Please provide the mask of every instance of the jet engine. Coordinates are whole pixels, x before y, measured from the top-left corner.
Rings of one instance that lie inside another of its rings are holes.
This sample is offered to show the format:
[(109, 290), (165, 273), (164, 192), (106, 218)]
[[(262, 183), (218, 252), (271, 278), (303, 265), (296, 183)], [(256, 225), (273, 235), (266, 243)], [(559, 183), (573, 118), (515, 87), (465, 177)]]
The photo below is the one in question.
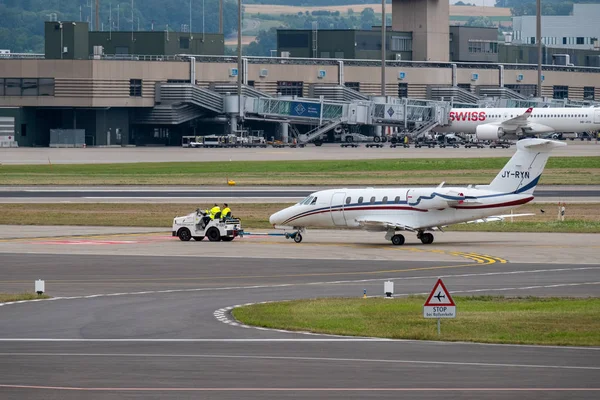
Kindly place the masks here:
[(478, 140), (498, 140), (502, 138), (505, 134), (503, 128), (496, 126), (488, 124), (483, 124), (485, 125), (480, 125), (476, 127), (476, 135)]
[(446, 208), (450, 205), (464, 200), (465, 197), (463, 193), (459, 193), (451, 190), (441, 189), (410, 189), (407, 193), (407, 201), (408, 205), (425, 209), (441, 209)]

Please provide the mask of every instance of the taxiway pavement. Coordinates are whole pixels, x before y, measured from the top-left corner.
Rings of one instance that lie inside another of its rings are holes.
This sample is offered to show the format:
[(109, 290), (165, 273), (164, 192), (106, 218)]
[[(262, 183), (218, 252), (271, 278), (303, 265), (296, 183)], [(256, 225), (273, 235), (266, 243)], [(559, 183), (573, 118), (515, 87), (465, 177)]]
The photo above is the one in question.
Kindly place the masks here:
[[(383, 148), (341, 148), (339, 144), (326, 144), (320, 147), (310, 145), (304, 148), (274, 148), (200, 149), (173, 147), (141, 147), (137, 148), (123, 147), (99, 148), (20, 148), (0, 149), (0, 164), (8, 165), (29, 164), (87, 164), (110, 163), (226, 161), (233, 160), (240, 161), (293, 160), (316, 160), (394, 158), (427, 158), (510, 157), (514, 154), (515, 146), (508, 149), (422, 148), (391, 148), (387, 146)], [(568, 146), (557, 149), (552, 156), (598, 156), (600, 145), (595, 142), (575, 142), (567, 141)]]
[(400, 250), (369, 234), (311, 230), (299, 246), (280, 237), (251, 237), (229, 243), (185, 242), (152, 232), (114, 229), (115, 234), (89, 228), (62, 227), (35, 237), (27, 226), (19, 239), (9, 227), (0, 227), (4, 239), (0, 239), (0, 292), (31, 290), (34, 279), (46, 279), (47, 291), (55, 299), (0, 305), (0, 395), (3, 399), (42, 398), (56, 399), (187, 398), (400, 398), (444, 399), (453, 398), (593, 399), (600, 393), (600, 348), (515, 346), (345, 338), (247, 328), (233, 324), (227, 308), (251, 302), (333, 296), (360, 297), (364, 288), (371, 295), (382, 295), (384, 280), (394, 279), (396, 296), (427, 293), (437, 277), (442, 276), (451, 293), (556, 296), (597, 296), (600, 292), (600, 265), (597, 261), (598, 246), (593, 245), (597, 235), (555, 235), (447, 233), (430, 247), (411, 242)]

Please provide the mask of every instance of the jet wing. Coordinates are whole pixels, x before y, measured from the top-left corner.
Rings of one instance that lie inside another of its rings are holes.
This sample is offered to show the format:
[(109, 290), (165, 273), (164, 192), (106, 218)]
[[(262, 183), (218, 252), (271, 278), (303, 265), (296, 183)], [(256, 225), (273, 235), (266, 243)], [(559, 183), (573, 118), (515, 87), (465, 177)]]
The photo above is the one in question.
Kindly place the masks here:
[(519, 115), (516, 117), (503, 121), (499, 124), (502, 126), (513, 127), (519, 127), (527, 125), (529, 117), (531, 116), (533, 109), (533, 108), (529, 107), (523, 114)]
[(366, 230), (373, 231), (385, 231), (393, 229), (397, 229), (411, 231), (416, 231), (416, 229), (404, 223), (400, 219), (388, 216), (384, 216), (380, 217), (376, 216), (371, 216), (365, 217), (356, 218), (356, 222), (358, 223), (360, 227)]
[(501, 222), (507, 219), (507, 218), (511, 218), (527, 216), (531, 216), (536, 215), (533, 213), (526, 213), (522, 214), (510, 214), (495, 216), (491, 216), (480, 219), (475, 220), (466, 222), (467, 224), (476, 223), (497, 222)]

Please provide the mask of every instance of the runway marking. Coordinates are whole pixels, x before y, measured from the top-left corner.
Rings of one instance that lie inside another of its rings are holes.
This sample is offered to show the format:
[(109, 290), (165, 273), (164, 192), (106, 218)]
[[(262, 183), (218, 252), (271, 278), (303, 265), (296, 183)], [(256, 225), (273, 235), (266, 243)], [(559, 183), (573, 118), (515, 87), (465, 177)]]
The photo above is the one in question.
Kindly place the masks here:
[[(261, 304), (265, 304), (290, 301), (293, 301), (288, 299), (286, 300), (280, 300), (259, 302), (242, 304), (221, 308), (213, 312), (213, 316), (220, 322), (230, 325), (246, 328), (258, 329), (258, 327), (244, 324), (232, 317), (231, 310), (236, 308)], [(451, 294), (462, 293), (474, 293), (499, 291), (522, 290), (540, 289), (592, 285), (600, 285), (600, 282), (585, 282), (581, 283), (573, 283), (546, 285), (541, 285), (520, 287), (498, 288), (475, 289), (467, 290), (453, 290)], [(259, 327), (263, 330), (265, 330), (282, 333), (308, 335), (313, 335), (329, 337), (348, 337), (343, 335), (328, 334), (306, 331), (293, 331), (281, 329)], [(425, 292), (394, 294), (393, 297), (398, 297), (414, 295), (427, 295), (429, 292)], [(367, 296), (371, 298), (381, 297), (379, 296)], [(427, 277), (430, 279), (433, 277)]]
[(111, 354), (101, 353), (0, 353), (0, 356), (14, 357), (15, 356), (34, 356), (81, 357), (119, 357), (168, 358), (209, 358), (232, 359), (269, 360), (335, 362), (368, 363), (403, 364), (434, 365), (445, 365), (475, 367), (523, 368), (532, 369), (553, 369), (576, 370), (600, 370), (600, 366), (579, 366), (536, 364), (492, 363), (474, 362), (445, 361), (427, 360), (403, 360), (381, 359), (340, 358), (330, 357), (313, 357), (291, 356), (270, 356), (236, 355), (200, 354), (138, 354), (116, 353)]
[[(595, 267), (582, 267), (566, 268), (548, 269), (526, 270), (480, 273), (461, 274), (445, 275), (438, 275), (439, 278), (458, 278), (479, 277), (492, 276), (526, 274), (533, 274), (551, 272), (573, 272), (591, 270), (599, 270), (600, 267), (593, 266)], [(334, 281), (326, 282), (307, 283), (310, 285), (327, 284), (361, 283), (379, 281), (382, 279), (364, 279), (362, 280)], [(409, 280), (432, 279), (432, 276), (417, 276), (413, 277), (406, 277), (386, 278), (386, 280), (398, 281)]]
[(177, 388), (169, 387), (161, 388), (157, 387), (151, 388), (140, 388), (130, 387), (112, 388), (102, 387), (98, 388), (90, 387), (37, 386), (31, 385), (16, 385), (0, 384), (0, 388), (45, 390), (68, 391), (78, 391), (123, 392), (227, 392), (550, 392), (554, 391), (567, 392), (591, 392), (600, 391), (600, 388), (489, 388), (278, 388), (183, 388)]

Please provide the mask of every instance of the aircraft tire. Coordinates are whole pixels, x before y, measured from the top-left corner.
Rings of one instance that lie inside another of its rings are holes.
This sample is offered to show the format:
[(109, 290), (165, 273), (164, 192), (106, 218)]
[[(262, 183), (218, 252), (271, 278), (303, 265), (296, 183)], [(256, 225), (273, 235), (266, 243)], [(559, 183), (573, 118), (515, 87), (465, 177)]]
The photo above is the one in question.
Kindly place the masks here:
[(403, 245), (405, 242), (405, 238), (403, 235), (399, 234), (395, 235), (394, 235), (391, 240), (392, 244), (396, 246)]
[(295, 235), (294, 240), (295, 243), (301, 243), (303, 238), (302, 239), (302, 235), (299, 233)]
[(434, 236), (430, 233), (423, 233), (420, 238), (422, 243), (428, 245), (428, 244), (432, 244), (434, 241)]

